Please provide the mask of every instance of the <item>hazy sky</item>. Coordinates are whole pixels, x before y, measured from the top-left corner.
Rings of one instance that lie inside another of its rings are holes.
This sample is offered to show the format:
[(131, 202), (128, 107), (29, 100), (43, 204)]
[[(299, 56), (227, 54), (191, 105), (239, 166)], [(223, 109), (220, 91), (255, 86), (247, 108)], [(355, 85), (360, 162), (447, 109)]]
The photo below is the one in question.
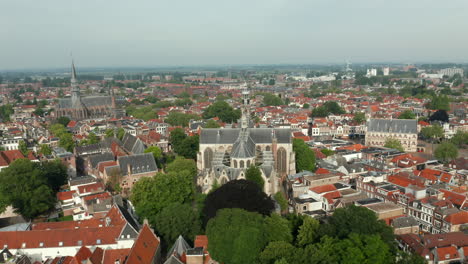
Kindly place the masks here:
[(55, 68), (69, 66), (71, 51), (78, 67), (123, 66), (221, 65), (229, 64), (342, 63), (347, 59), (353, 62), (468, 62), (468, 0), (262, 0), (40, 0), (0, 0), (0, 69), (43, 68)]

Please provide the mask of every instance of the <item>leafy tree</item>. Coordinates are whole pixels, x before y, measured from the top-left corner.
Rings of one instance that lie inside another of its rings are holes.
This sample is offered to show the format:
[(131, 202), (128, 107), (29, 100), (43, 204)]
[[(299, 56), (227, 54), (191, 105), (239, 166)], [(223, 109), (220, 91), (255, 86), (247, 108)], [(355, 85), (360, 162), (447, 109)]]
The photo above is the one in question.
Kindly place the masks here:
[(176, 159), (167, 165), (166, 170), (168, 173), (171, 172), (178, 173), (182, 171), (188, 171), (192, 177), (196, 177), (197, 175), (197, 167), (195, 161), (192, 159), (186, 159), (182, 157), (179, 156), (175, 158)]
[(444, 135), (444, 131), (442, 127), (439, 125), (435, 124), (431, 126), (427, 126), (421, 129), (421, 134), (426, 138), (430, 138), (433, 142), (435, 139), (439, 139), (443, 137)]
[(246, 176), (246, 180), (249, 180), (254, 182), (258, 185), (261, 190), (263, 190), (264, 186), (264, 181), (262, 177), (261, 172), (259, 168), (253, 165), (251, 165), (246, 171), (245, 178)]
[(209, 221), (206, 232), (209, 242), (208, 249), (212, 257), (221, 263), (257, 263), (259, 255), (262, 250), (269, 242), (276, 241), (288, 241), (286, 236), (290, 235), (288, 227), (282, 218), (277, 215), (273, 215), (270, 217), (266, 217), (254, 212), (249, 212), (236, 208), (231, 209), (224, 209), (220, 210), (216, 217)]
[(280, 192), (275, 193), (274, 198), (274, 199), (280, 206), (282, 212), (286, 211), (288, 208), (288, 202), (282, 193), (282, 192), (278, 191)]
[(49, 128), (52, 133), (55, 137), (59, 137), (63, 134), (68, 133), (68, 132), (65, 127), (65, 126), (59, 123), (55, 124), (54, 124)]
[(192, 159), (196, 159), (197, 153), (199, 149), (199, 137), (198, 135), (195, 135), (187, 137), (178, 145), (174, 145), (174, 151), (178, 154), (186, 158)]
[(304, 246), (310, 244), (311, 244), (317, 239), (318, 235), (319, 224), (318, 220), (315, 219), (311, 217), (305, 217), (302, 225), (299, 230), (297, 238), (297, 242), (299, 246)]
[(0, 173), (0, 212), (4, 211), (8, 205), (12, 205), (15, 211), (23, 216), (25, 219), (30, 220), (47, 211), (53, 208), (55, 203), (55, 196), (52, 189), (49, 186), (44, 172), (40, 169), (38, 164), (26, 159), (17, 159), (11, 163), (9, 167), (3, 169)]
[(443, 142), (435, 149), (434, 156), (445, 163), (457, 158), (458, 156), (458, 151), (457, 147), (453, 144), (449, 142)]
[(263, 104), (266, 106), (275, 106), (284, 105), (284, 104), (283, 100), (279, 97), (273, 94), (269, 93), (264, 93), (263, 96)]
[(67, 169), (65, 165), (59, 160), (58, 159), (56, 160), (44, 162), (40, 164), (40, 168), (44, 173), (46, 178), (49, 185), (52, 189), (55, 192), (59, 191), (61, 186), (67, 183), (68, 178)]
[(304, 104), (303, 105), (303, 109), (309, 109), (310, 108), (310, 104), (306, 103)]
[(383, 221), (378, 219), (376, 214), (372, 211), (364, 207), (360, 207), (352, 205), (347, 207), (336, 209), (333, 215), (328, 219), (328, 223), (322, 225), (319, 231), (321, 236), (326, 235), (340, 239), (343, 239), (350, 236), (351, 232), (362, 235), (379, 235), (382, 240), (392, 248), (394, 248), (395, 244), (394, 236), (392, 228)]
[(384, 147), (398, 150), (402, 152), (404, 152), (404, 149), (401, 143), (398, 139), (391, 138), (387, 138), (385, 142)]
[(259, 257), (260, 262), (264, 264), (276, 264), (277, 262), (276, 261), (284, 259), (288, 263), (294, 263), (290, 261), (293, 259), (294, 252), (298, 250), (294, 247), (294, 246), (287, 242), (283, 241), (274, 241), (269, 243), (266, 247), (261, 253)]
[(431, 122), (436, 121), (446, 122), (445, 123), (449, 122), (449, 117), (446, 111), (447, 110), (438, 110), (429, 117), (429, 121)]
[(293, 149), (296, 154), (296, 171), (299, 172), (306, 170), (310, 171), (314, 171), (316, 166), (315, 161), (315, 154), (309, 147), (302, 139), (293, 139)]
[(414, 111), (408, 110), (406, 110), (400, 114), (398, 118), (399, 119), (416, 119), (416, 115), (412, 112)]
[(457, 131), (453, 137), (451, 138), (450, 142), (459, 147), (463, 147), (464, 145), (468, 145), (468, 132), (465, 132), (461, 130), (457, 130)]
[(71, 133), (63, 133), (59, 138), (59, 146), (72, 153), (75, 146), (75, 142)]
[(181, 144), (181, 143), (187, 136), (182, 128), (176, 128), (170, 132), (170, 135), (169, 142), (172, 146), (173, 150), (174, 149)]
[(335, 154), (335, 152), (329, 149), (322, 149), (321, 152), (328, 157), (329, 156), (331, 156)]
[(49, 145), (45, 144), (41, 144), (40, 146), (39, 153), (45, 155), (51, 155), (52, 153), (52, 149)]
[(450, 109), (450, 101), (447, 95), (439, 95), (441, 96), (434, 95), (432, 98), (431, 102), (428, 104), (428, 108), (431, 109), (438, 110), (442, 110), (449, 111)]
[(91, 132), (88, 135), (87, 139), (82, 140), (80, 143), (80, 145), (85, 146), (83, 145), (87, 145), (96, 144), (100, 142), (99, 136), (98, 138), (95, 133)]
[(274, 209), (274, 204), (271, 198), (261, 191), (257, 184), (253, 182), (245, 180), (233, 180), (235, 181), (230, 181), (220, 187), (207, 195), (203, 211), (204, 221), (203, 220), (204, 226), (212, 218), (216, 216), (218, 210), (225, 208), (240, 208), (250, 212), (257, 212), (263, 215), (269, 215)]
[(327, 117), (329, 114), (328, 110), (323, 106), (319, 106), (319, 107), (314, 108), (311, 113), (311, 117)]
[(191, 119), (192, 120), (199, 120), (200, 118), (200, 116), (193, 114), (187, 114), (179, 112), (175, 112), (173, 111), (169, 113), (169, 114), (165, 120), (165, 121), (173, 126), (178, 126), (187, 127)]
[(358, 112), (358, 114), (357, 112), (353, 118), (353, 122), (354, 121), (359, 124), (360, 124), (366, 121), (365, 113), (363, 112)]
[(327, 109), (328, 113), (329, 113), (333, 114), (338, 115), (346, 113), (344, 109), (340, 106), (339, 105), (337, 102), (333, 101), (328, 101), (323, 104), (323, 106)]
[(199, 217), (197, 212), (188, 204), (173, 203), (162, 209), (160, 213), (155, 216), (154, 221), (151, 221), (155, 228), (158, 232), (168, 244), (172, 244), (176, 240), (179, 235), (181, 235), (186, 238), (191, 239), (193, 238), (201, 232), (201, 225)]
[(8, 104), (0, 106), (0, 117), (4, 122), (8, 122), (11, 121), (10, 116), (14, 113), (14, 109), (12, 105), (11, 104)]
[(207, 108), (205, 110), (202, 115), (204, 119), (209, 119), (214, 117), (218, 117), (221, 121), (228, 123), (232, 123), (237, 121), (241, 116), (241, 112), (239, 109), (235, 110), (226, 102), (224, 101), (217, 101), (211, 105)]
[(43, 116), (45, 112), (43, 108), (36, 108), (34, 112), (33, 113), (38, 116)]
[(143, 219), (155, 219), (155, 216), (163, 209), (173, 203), (190, 203), (193, 199), (194, 188), (193, 183), (194, 183), (193, 178), (189, 171), (182, 171), (178, 173), (170, 172), (166, 174), (162, 173), (158, 173), (153, 177), (145, 177), (136, 182), (132, 189), (131, 200), (135, 206), (137, 214)]
[(23, 155), (26, 156), (27, 156), (29, 152), (26, 142), (24, 140), (20, 140), (19, 143), (18, 148)]
[(61, 124), (65, 127), (67, 126), (70, 121), (71, 120), (67, 117), (64, 116), (60, 117), (57, 119), (57, 123)]
[(145, 153), (152, 153), (156, 163), (159, 169), (160, 167), (161, 169), (161, 165), (162, 151), (159, 147), (155, 146), (151, 146), (144, 150)]
[(205, 128), (219, 128), (220, 126), (215, 120), (211, 119), (207, 121), (205, 125)]
[(125, 130), (123, 128), (119, 128), (117, 131), (117, 138), (120, 140), (122, 140), (125, 134)]
[(115, 133), (114, 134), (114, 129), (107, 129), (104, 133), (105, 138), (110, 138), (114, 137)]

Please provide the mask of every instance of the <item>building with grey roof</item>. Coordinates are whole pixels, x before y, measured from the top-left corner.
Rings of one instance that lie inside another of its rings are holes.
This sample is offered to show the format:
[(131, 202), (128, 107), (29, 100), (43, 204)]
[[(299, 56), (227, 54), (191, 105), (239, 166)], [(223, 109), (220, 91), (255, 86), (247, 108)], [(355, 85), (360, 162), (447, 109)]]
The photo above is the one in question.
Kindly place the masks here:
[(267, 194), (275, 193), (279, 187), (279, 179), (295, 172), (295, 154), (292, 147), (292, 136), (291, 129), (287, 128), (254, 128), (249, 118), (249, 106), (250, 96), (248, 91), (243, 91), (243, 95), (242, 116), (238, 123), (240, 124), (240, 128), (219, 128), (201, 129), (199, 149), (197, 160), (197, 166), (200, 172), (197, 184), (202, 188), (203, 192), (208, 192), (214, 183), (218, 183), (223, 184), (231, 180), (241, 179), (245, 179), (245, 173), (246, 169), (253, 165), (258, 166), (261, 172), (265, 183), (264, 190)]
[(116, 102), (117, 100), (113, 93), (112, 87), (108, 96), (81, 96), (80, 92), (80, 88), (77, 83), (76, 72), (74, 64), (72, 62), (71, 79), (71, 98), (64, 98), (60, 99), (55, 110), (56, 116), (58, 118), (64, 116), (68, 117), (72, 120), (82, 120), (92, 118), (115, 117), (122, 116), (122, 111), (118, 109)]
[(417, 148), (417, 119), (370, 119), (367, 124), (367, 130), (365, 138), (365, 144), (368, 146), (372, 146), (383, 147), (388, 139), (395, 139), (399, 141), (403, 147), (406, 152), (416, 152)]

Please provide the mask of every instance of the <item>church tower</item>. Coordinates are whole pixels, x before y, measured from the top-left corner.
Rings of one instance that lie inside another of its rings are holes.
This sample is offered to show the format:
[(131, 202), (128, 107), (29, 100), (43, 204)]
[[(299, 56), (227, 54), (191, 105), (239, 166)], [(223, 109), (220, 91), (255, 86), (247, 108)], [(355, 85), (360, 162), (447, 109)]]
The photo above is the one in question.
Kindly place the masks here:
[(241, 118), (241, 128), (243, 128), (244, 129), (249, 127), (250, 119), (250, 113), (249, 109), (250, 99), (250, 94), (248, 90), (246, 89), (245, 88), (242, 92), (242, 96), (243, 104), (241, 110), (242, 115)]
[(75, 65), (74, 67), (74, 63), (72, 62), (71, 81), (71, 99), (72, 107), (75, 108), (82, 108), (82, 104), (81, 100), (80, 89), (77, 83)]

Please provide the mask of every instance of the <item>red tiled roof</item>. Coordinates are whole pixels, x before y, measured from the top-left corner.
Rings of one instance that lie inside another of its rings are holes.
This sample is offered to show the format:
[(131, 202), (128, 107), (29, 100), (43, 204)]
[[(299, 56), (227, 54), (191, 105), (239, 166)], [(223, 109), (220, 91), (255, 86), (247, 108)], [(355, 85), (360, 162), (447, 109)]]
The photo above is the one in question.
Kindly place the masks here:
[(328, 192), (335, 191), (337, 190), (335, 186), (332, 184), (328, 184), (330, 185), (326, 185), (318, 186), (310, 188), (311, 191), (315, 191), (314, 192), (319, 194)]
[(92, 200), (95, 199), (103, 200), (104, 199), (110, 199), (112, 197), (110, 193), (108, 192), (103, 192), (105, 193), (101, 193), (92, 195), (85, 196), (83, 199), (86, 201)]
[(79, 263), (81, 263), (86, 260), (89, 259), (92, 254), (92, 252), (87, 247), (83, 246), (82, 246), (75, 255), (75, 260)]
[(160, 244), (160, 240), (153, 232), (149, 227), (148, 224), (144, 224), (139, 234), (137, 239), (134, 244), (129, 255), (126, 263), (131, 264), (135, 264), (142, 263), (140, 264), (152, 263)]
[(21, 152), (20, 150), (8, 150), (4, 151), (1, 151), (0, 154), (0, 166), (7, 166), (17, 159), (25, 158), (25, 157)]
[(443, 261), (453, 259), (457, 259), (460, 257), (456, 247), (455, 246), (451, 246), (449, 247), (437, 248), (437, 253), (439, 261)]
[(454, 225), (464, 224), (468, 223), (468, 212), (466, 211), (459, 211), (459, 212), (449, 215), (446, 218), (445, 216), (445, 221), (446, 221)]
[(12, 231), (2, 232), (0, 239), (0, 245), (8, 245), (8, 248), (16, 249), (23, 248), (23, 242), (25, 244), (24, 248), (39, 248), (41, 247), (40, 243), (43, 243), (42, 247), (59, 247), (61, 241), (63, 247), (73, 247), (80, 246), (79, 241), (81, 241), (81, 245), (86, 246), (92, 246), (102, 244), (115, 244), (117, 243), (116, 239), (119, 235), (122, 229), (122, 226), (113, 226), (111, 227), (90, 228), (76, 229), (39, 230), (21, 231)]
[(100, 191), (104, 191), (105, 188), (103, 183), (91, 183), (93, 184), (81, 185), (83, 186), (78, 186), (78, 191), (80, 194), (90, 192)]
[(127, 249), (107, 249), (104, 251), (104, 255), (102, 260), (102, 264), (115, 264), (118, 259), (120, 261), (118, 262), (123, 264), (125, 260), (130, 252), (131, 249), (129, 248), (125, 248)]
[(77, 192), (75, 191), (67, 191), (65, 192), (58, 192), (57, 195), (57, 199), (61, 201), (68, 200), (72, 199), (73, 198), (73, 194)]
[(330, 171), (324, 168), (319, 168), (314, 172), (317, 174), (326, 174), (330, 173)]
[(441, 192), (444, 193), (444, 198), (451, 201), (452, 203), (456, 205), (461, 206), (466, 202), (466, 196), (446, 190), (442, 189), (440, 189)]

